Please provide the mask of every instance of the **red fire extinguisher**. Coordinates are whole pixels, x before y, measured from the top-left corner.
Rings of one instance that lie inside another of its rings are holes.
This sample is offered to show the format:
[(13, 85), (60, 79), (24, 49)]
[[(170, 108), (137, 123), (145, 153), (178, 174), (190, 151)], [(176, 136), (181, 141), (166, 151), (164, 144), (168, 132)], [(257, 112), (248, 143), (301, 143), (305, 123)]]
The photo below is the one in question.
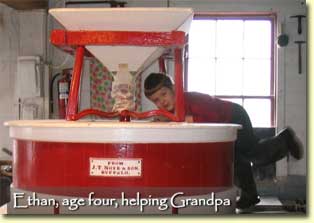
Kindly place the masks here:
[(69, 92), (71, 80), (72, 70), (70, 67), (69, 69), (65, 69), (62, 71), (62, 75), (60, 79), (58, 81), (58, 109), (59, 117), (60, 119), (64, 119), (66, 116), (66, 109), (68, 102)]

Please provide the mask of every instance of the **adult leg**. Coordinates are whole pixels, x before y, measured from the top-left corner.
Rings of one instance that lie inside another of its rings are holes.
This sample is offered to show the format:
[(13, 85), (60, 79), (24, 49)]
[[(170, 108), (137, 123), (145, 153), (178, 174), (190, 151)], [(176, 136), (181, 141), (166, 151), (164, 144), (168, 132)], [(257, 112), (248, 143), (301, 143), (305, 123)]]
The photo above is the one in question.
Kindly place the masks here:
[(235, 178), (236, 184), (241, 190), (241, 195), (239, 200), (237, 203), (237, 208), (243, 209), (254, 205), (259, 202), (256, 186), (253, 174), (250, 160), (247, 158), (248, 156), (257, 144), (257, 138), (255, 137), (250, 119), (246, 111), (239, 105), (233, 103), (232, 110), (232, 123), (240, 124), (242, 125), (242, 129), (238, 131), (237, 139), (235, 143)]
[(238, 131), (238, 137), (235, 146), (235, 172), (236, 184), (241, 188), (241, 197), (237, 204), (238, 208), (245, 208), (256, 204), (259, 200), (257, 194), (256, 186), (252, 171), (251, 161), (255, 166), (264, 166), (275, 162), (286, 156), (289, 152), (295, 159), (301, 159), (303, 154), (303, 147), (291, 128), (287, 128), (274, 137), (258, 141), (254, 134), (250, 119), (247, 113), (241, 106), (234, 104), (233, 106), (232, 119), (232, 123), (242, 124), (242, 129)]
[(291, 128), (286, 128), (277, 135), (273, 137), (260, 140), (257, 144), (255, 148), (250, 152), (249, 156), (255, 166), (265, 166), (274, 163), (288, 155), (289, 151), (293, 157), (297, 159), (301, 159), (303, 154), (303, 150), (301, 142), (298, 139)]
[(256, 184), (253, 175), (251, 163), (244, 159), (237, 157), (236, 156), (235, 165), (235, 182), (237, 186), (241, 189), (241, 194), (240, 198), (237, 202), (236, 206), (240, 209), (244, 209), (254, 205), (258, 203), (260, 201), (257, 192)]

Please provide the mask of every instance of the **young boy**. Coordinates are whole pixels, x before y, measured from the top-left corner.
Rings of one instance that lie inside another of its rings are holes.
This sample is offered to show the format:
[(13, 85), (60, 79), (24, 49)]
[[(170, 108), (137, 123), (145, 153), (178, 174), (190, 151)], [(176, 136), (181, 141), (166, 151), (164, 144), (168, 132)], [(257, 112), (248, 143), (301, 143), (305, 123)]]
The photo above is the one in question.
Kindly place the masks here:
[[(260, 200), (257, 193), (256, 185), (253, 176), (251, 163), (257, 166), (264, 166), (275, 162), (288, 155), (288, 151), (296, 159), (302, 159), (302, 147), (291, 128), (287, 128), (282, 131), (276, 136), (271, 138), (258, 141), (254, 134), (250, 119), (247, 113), (242, 106), (228, 101), (224, 101), (208, 95), (195, 92), (185, 92), (184, 97), (185, 101), (186, 121), (201, 123), (233, 123), (242, 125), (242, 129), (238, 131), (238, 135), (235, 144), (235, 183), (241, 190), (241, 195), (236, 205), (238, 209), (243, 209), (256, 205)], [(145, 92), (145, 96), (155, 104), (159, 109), (163, 109), (173, 113), (175, 112), (175, 96), (174, 87), (171, 79), (163, 73), (151, 73), (146, 79), (144, 84)]]

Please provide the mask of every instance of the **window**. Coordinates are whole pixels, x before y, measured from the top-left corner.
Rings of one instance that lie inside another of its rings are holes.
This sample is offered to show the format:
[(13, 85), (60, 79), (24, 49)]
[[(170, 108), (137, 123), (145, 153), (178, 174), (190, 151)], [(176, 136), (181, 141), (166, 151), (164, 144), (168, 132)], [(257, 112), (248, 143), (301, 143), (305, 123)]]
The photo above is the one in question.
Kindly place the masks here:
[(240, 104), (246, 109), (249, 114), (254, 127), (269, 127), (274, 126), (275, 120), (275, 100), (273, 58), (273, 28), (274, 20), (272, 16), (238, 16), (230, 18), (222, 17), (203, 16), (201, 17), (195, 17), (192, 23), (189, 35), (187, 90), (201, 92)]

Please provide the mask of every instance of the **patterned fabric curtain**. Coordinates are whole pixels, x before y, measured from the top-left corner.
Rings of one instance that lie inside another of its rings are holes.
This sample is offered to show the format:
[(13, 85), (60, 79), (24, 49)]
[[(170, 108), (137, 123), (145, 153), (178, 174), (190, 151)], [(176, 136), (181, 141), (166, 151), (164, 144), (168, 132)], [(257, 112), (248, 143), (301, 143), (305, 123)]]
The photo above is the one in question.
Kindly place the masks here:
[[(90, 64), (91, 78), (90, 76), (91, 92), (91, 108), (107, 112), (111, 112), (114, 104), (114, 98), (111, 97), (112, 84), (113, 78), (115, 72), (111, 72), (101, 63), (97, 59), (93, 59)], [(141, 74), (138, 74), (135, 80), (136, 84), (135, 101), (136, 107), (136, 111), (140, 112), (142, 111), (141, 102)], [(132, 75), (135, 75), (135, 72), (131, 72)]]

